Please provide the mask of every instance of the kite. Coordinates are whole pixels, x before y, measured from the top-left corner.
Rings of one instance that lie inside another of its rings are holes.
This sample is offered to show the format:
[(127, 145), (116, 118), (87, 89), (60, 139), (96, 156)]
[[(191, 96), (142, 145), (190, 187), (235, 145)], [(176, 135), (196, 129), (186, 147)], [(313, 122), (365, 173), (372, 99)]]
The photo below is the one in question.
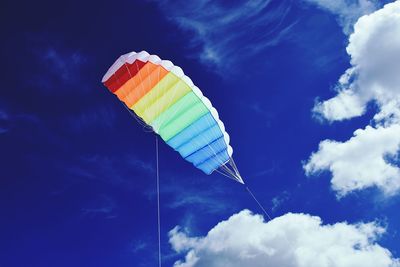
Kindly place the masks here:
[(232, 157), (233, 150), (229, 143), (230, 139), (223, 123), (220, 119), (217, 111), (212, 105), (210, 101), (192, 81), (189, 77), (185, 75), (182, 69), (168, 60), (162, 60), (156, 55), (152, 55), (144, 51), (138, 53), (133, 52), (120, 56), (103, 77), (102, 82), (126, 107), (144, 126), (159, 135), (164, 142), (180, 154), (183, 158), (208, 175), (216, 171), (240, 183), (244, 184), (243, 180)]

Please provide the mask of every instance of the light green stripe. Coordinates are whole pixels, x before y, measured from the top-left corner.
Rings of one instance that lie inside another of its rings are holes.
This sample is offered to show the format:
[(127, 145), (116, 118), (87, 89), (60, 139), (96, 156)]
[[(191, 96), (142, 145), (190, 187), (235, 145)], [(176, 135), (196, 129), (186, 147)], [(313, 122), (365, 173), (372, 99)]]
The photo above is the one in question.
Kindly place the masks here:
[(159, 129), (173, 120), (198, 102), (200, 102), (200, 99), (192, 92), (190, 92), (184, 96), (178, 101), (157, 117), (154, 121), (150, 123), (153, 129), (154, 129), (157, 133)]
[(196, 104), (192, 105), (189, 109), (184, 111), (178, 116), (177, 116), (172, 120), (170, 120), (168, 124), (164, 124), (160, 130), (159, 129), (159, 133), (163, 140), (167, 142), (169, 139), (173, 137), (185, 128), (191, 124), (199, 118), (204, 115), (209, 111), (205, 105), (199, 100)]

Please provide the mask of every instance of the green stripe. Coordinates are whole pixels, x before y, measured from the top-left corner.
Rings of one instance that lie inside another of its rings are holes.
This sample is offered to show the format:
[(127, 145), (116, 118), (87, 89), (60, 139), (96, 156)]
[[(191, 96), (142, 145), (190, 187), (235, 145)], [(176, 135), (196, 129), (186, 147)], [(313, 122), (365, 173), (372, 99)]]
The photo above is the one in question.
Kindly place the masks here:
[(190, 105), (189, 109), (182, 110), (178, 116), (174, 116), (174, 118), (167, 123), (163, 125), (159, 131), (159, 133), (163, 140), (167, 142), (170, 139), (180, 132), (185, 128), (190, 125), (199, 118), (209, 112), (208, 108), (200, 101), (197, 101), (194, 105)]

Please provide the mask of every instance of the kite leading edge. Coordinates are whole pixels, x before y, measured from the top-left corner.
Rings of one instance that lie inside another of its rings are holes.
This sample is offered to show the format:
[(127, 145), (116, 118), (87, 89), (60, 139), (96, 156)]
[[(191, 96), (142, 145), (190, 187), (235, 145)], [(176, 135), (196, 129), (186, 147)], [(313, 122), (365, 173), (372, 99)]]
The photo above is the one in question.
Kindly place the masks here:
[(171, 147), (178, 152), (183, 158), (208, 175), (216, 171), (227, 177), (244, 184), (243, 180), (232, 157), (233, 150), (229, 143), (230, 139), (222, 122), (219, 118), (217, 110), (213, 107), (209, 99), (203, 95), (199, 88), (195, 86), (190, 78), (184, 74), (183, 70), (168, 60), (162, 60), (157, 56), (143, 51), (138, 53), (132, 52), (119, 57), (103, 77), (102, 81), (109, 91), (116, 95), (139, 120), (145, 127), (149, 127), (157, 134)]

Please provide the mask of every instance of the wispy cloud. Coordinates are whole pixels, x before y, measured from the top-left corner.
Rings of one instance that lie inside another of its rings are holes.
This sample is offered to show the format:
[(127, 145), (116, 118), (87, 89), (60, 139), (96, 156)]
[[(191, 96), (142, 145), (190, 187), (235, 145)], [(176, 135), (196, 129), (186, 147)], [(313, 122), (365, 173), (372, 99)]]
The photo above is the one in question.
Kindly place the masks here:
[(93, 129), (98, 128), (102, 129), (109, 128), (113, 127), (116, 119), (116, 114), (113, 109), (106, 106), (98, 106), (94, 104), (86, 108), (88, 109), (82, 111), (77, 114), (70, 114), (66, 117), (65, 122), (65, 127), (66, 125), (70, 131), (75, 132), (80, 132), (89, 129)]
[(349, 34), (353, 32), (353, 26), (358, 19), (360, 17), (366, 14), (369, 14), (376, 10), (378, 7), (377, 1), (373, 0), (334, 0), (336, 1), (328, 0), (303, 0), (304, 2), (308, 2), (313, 4), (324, 10), (325, 10), (337, 16), (339, 24), (341, 25), (345, 34)]
[[(58, 177), (64, 180), (61, 186), (53, 189), (50, 193), (56, 195), (67, 193), (71, 188), (81, 184), (96, 184), (110, 186), (130, 192), (142, 192), (147, 189), (148, 183), (143, 183), (138, 181), (146, 181), (150, 177), (154, 177), (155, 171), (153, 162), (147, 162), (131, 154), (127, 155), (116, 155), (98, 154), (78, 155), (74, 152), (69, 158), (65, 158), (65, 154), (60, 157), (54, 154), (51, 158), (44, 155), (32, 154), (28, 160), (35, 162), (37, 166), (45, 164), (52, 166), (47, 170), (56, 173)], [(89, 206), (84, 208), (87, 213), (102, 212), (108, 212), (104, 207)]]
[(218, 213), (219, 211), (227, 209), (225, 204), (219, 200), (210, 196), (208, 192), (207, 193), (203, 192), (199, 194), (199, 192), (186, 192), (178, 195), (168, 206), (171, 208), (176, 208), (192, 206), (196, 207), (200, 207), (210, 213)]
[(87, 216), (91, 218), (99, 216), (103, 217), (107, 219), (113, 219), (117, 217), (115, 201), (113, 199), (106, 195), (105, 195), (98, 196), (100, 197), (92, 202), (95, 202), (88, 205), (81, 209), (82, 215)]
[(167, 206), (172, 209), (183, 208), (192, 208), (199, 209), (207, 213), (218, 213), (232, 210), (233, 203), (227, 204), (223, 199), (226, 192), (218, 188), (208, 188), (210, 187), (205, 188), (199, 184), (191, 184), (183, 183), (185, 184), (171, 185), (163, 188), (162, 192), (170, 195), (170, 202), (167, 202)]
[[(161, 185), (161, 193), (163, 196), (163, 205), (168, 208), (180, 210), (184, 212), (188, 211), (189, 212), (182, 216), (187, 222), (189, 225), (192, 218), (191, 214), (194, 209), (205, 214), (218, 214), (222, 212), (231, 212), (235, 210), (236, 204), (234, 200), (232, 200), (231, 192), (224, 183), (225, 181), (218, 182), (218, 180), (208, 181), (209, 177), (202, 178), (188, 177), (179, 173), (170, 173), (168, 174), (164, 174), (164, 181)], [(146, 192), (147, 197), (152, 199), (156, 197), (156, 192), (152, 190)], [(230, 203), (227, 203), (226, 199), (230, 199)], [(235, 184), (230, 184), (231, 186), (235, 186)], [(220, 177), (221, 179), (225, 179), (224, 177)]]
[[(28, 116), (40, 118), (43, 122), (43, 129), (53, 128), (48, 132), (49, 136), (59, 134), (54, 128), (69, 130), (75, 133), (93, 126), (104, 127), (112, 126), (114, 119), (113, 109), (101, 98), (93, 94), (90, 98), (86, 96), (90, 89), (101, 86), (96, 79), (97, 86), (93, 86), (92, 80), (94, 76), (89, 56), (78, 47), (69, 46), (59, 35), (37, 32), (28, 34), (21, 34), (19, 42), (23, 45), (20, 49), (20, 57), (25, 60), (15, 60), (13, 56), (6, 55), (6, 59), (11, 68), (20, 70), (16, 74), (5, 77), (4, 86), (10, 86), (9, 90), (3, 90), (1, 99), (7, 103), (5, 112), (12, 111), (10, 116), (1, 115), (0, 122), (1, 132), (3, 133), (13, 127), (12, 121), (24, 119), (29, 119)], [(29, 61), (29, 68), (25, 65)]]
[(0, 110), (0, 134), (1, 134), (5, 133), (9, 131), (9, 118), (8, 114), (4, 111)]
[(274, 113), (268, 111), (263, 108), (262, 104), (256, 102), (254, 103), (249, 105), (250, 110), (254, 113), (262, 118), (262, 122), (263, 122), (265, 126), (270, 127), (272, 122), (275, 117)]
[(36, 86), (44, 92), (60, 94), (60, 92), (86, 92), (88, 89), (87, 83), (81, 82), (83, 81), (82, 72), (82, 68), (86, 61), (85, 57), (81, 53), (74, 51), (64, 49), (60, 47), (48, 47), (40, 51), (36, 51), (37, 60), (42, 63), (42, 70), (36, 70), (36, 74), (28, 81), (32, 84)]
[(84, 179), (91, 180), (97, 180), (115, 185), (122, 186), (128, 190), (134, 188), (135, 180), (153, 175), (155, 174), (155, 168), (152, 162), (147, 162), (132, 155), (111, 156), (96, 154), (90, 155), (82, 156), (76, 161), (73, 164), (66, 166), (68, 172), (75, 176), (78, 176)]
[(288, 36), (295, 22), (289, 20), (288, 15), (291, 8), (289, 1), (285, 1), (273, 2), (269, 0), (248, 0), (237, 3), (205, 0), (189, 1), (178, 1), (164, 0), (157, 2), (167, 18), (174, 22), (182, 29), (191, 32), (193, 35), (188, 42), (188, 46), (191, 52), (202, 62), (206, 64), (211, 65), (218, 71), (231, 68), (233, 64), (240, 62), (246, 58), (256, 56), (261, 51), (268, 47), (276, 45)]
[(289, 200), (290, 196), (290, 193), (287, 191), (283, 191), (283, 192), (276, 196), (271, 200), (272, 205), (271, 210), (274, 212), (282, 206), (285, 202)]
[(33, 123), (37, 123), (39, 120), (35, 115), (31, 114), (21, 113), (17, 113), (13, 111), (3, 108), (0, 107), (0, 134), (4, 134), (10, 132), (13, 128), (21, 125), (22, 124)]
[(146, 249), (148, 247), (149, 243), (143, 240), (136, 240), (132, 242), (131, 241), (130, 247), (130, 251), (133, 253), (137, 253)]
[(42, 60), (47, 66), (51, 72), (65, 82), (69, 82), (74, 79), (75, 79), (78, 72), (77, 69), (85, 62), (85, 58), (83, 57), (81, 53), (71, 51), (64, 53), (59, 50), (52, 47), (47, 48), (41, 55)]
[(91, 76), (89, 57), (77, 47), (70, 47), (66, 46), (65, 42), (61, 41), (59, 36), (46, 34), (38, 32), (37, 33), (25, 35), (23, 42), (26, 43), (26, 49), (29, 55), (29, 59), (35, 67), (28, 73), (24, 73), (24, 77), (25, 83), (42, 93), (56, 95), (72, 93), (77, 94), (87, 93), (91, 88), (88, 81)]
[(270, 166), (266, 166), (266, 168), (259, 170), (253, 174), (253, 176), (258, 177), (262, 176), (269, 175), (283, 171), (281, 169), (281, 165), (280, 163), (276, 161), (272, 161), (269, 165)]

